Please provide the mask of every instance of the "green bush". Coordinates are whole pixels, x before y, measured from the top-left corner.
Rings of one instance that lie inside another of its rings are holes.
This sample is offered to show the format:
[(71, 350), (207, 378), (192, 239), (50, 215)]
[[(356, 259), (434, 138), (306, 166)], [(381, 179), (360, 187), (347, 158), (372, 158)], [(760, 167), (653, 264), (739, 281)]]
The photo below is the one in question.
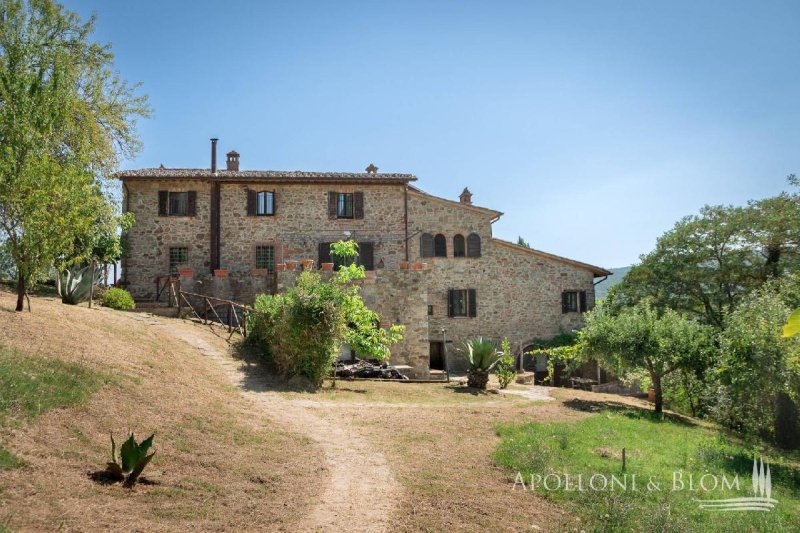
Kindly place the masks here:
[(102, 305), (119, 310), (131, 310), (135, 309), (135, 303), (129, 292), (120, 288), (112, 287), (105, 291), (102, 297)]
[(516, 376), (516, 371), (514, 363), (514, 358), (511, 353), (510, 344), (507, 338), (501, 342), (501, 355), (497, 363), (496, 370), (500, 388), (505, 389), (513, 381)]

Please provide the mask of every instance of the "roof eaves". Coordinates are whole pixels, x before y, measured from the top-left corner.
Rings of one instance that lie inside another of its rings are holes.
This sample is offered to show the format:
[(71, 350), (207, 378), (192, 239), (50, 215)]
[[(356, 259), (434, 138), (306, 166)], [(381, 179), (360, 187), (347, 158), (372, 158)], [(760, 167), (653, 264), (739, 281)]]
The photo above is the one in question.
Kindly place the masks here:
[(523, 246), (504, 240), (492, 237), (492, 242), (508, 247), (516, 251), (529, 253), (541, 257), (553, 260), (591, 271), (595, 277), (608, 276), (613, 275), (613, 273), (601, 267), (578, 261), (539, 250)]

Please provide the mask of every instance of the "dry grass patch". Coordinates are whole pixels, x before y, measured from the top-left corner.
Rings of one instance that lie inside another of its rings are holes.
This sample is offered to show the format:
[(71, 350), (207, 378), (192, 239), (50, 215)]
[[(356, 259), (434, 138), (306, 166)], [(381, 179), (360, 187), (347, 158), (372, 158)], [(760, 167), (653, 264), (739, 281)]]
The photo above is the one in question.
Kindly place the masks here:
[[(306, 438), (274, 429), (269, 415), (243, 399), (218, 366), (183, 343), (151, 327), (141, 315), (63, 305), (54, 298), (33, 298), (33, 313), (13, 313), (14, 295), (0, 290), (0, 344), (24, 355), (75, 364), (109, 379), (82, 406), (46, 411), (33, 423), (0, 427), (0, 442), (25, 464), (0, 475), (0, 522), (14, 529), (37, 530), (71, 529), (180, 530), (260, 529), (293, 530), (293, 523), (309, 509), (318, 492), (319, 449)], [(87, 474), (103, 467), (110, 453), (109, 430), (120, 436), (130, 428), (141, 438), (154, 431), (156, 456), (144, 473), (144, 482), (131, 491), (118, 486), (94, 483)]]

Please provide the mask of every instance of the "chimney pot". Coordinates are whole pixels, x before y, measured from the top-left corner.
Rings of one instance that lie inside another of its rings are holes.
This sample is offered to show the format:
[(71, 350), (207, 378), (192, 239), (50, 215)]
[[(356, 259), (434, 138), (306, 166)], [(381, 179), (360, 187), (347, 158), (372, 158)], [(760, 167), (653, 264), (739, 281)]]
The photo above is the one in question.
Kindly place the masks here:
[(460, 203), (468, 205), (472, 205), (472, 194), (466, 186), (460, 196), (459, 195)]
[(211, 172), (216, 174), (217, 168), (217, 146), (218, 138), (211, 138)]
[(234, 150), (230, 150), (227, 154), (226, 166), (228, 171), (239, 171), (239, 162), (240, 154)]
[(365, 169), (367, 173), (374, 174), (379, 170), (379, 168), (373, 164), (371, 164)]

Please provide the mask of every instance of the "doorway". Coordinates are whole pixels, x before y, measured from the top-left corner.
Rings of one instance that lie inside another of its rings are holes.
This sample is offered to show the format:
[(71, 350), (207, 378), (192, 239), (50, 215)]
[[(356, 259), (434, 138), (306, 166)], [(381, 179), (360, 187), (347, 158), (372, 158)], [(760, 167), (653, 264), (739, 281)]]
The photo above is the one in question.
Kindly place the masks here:
[(444, 347), (443, 342), (439, 341), (430, 341), (430, 355), (429, 368), (432, 370), (444, 370)]

